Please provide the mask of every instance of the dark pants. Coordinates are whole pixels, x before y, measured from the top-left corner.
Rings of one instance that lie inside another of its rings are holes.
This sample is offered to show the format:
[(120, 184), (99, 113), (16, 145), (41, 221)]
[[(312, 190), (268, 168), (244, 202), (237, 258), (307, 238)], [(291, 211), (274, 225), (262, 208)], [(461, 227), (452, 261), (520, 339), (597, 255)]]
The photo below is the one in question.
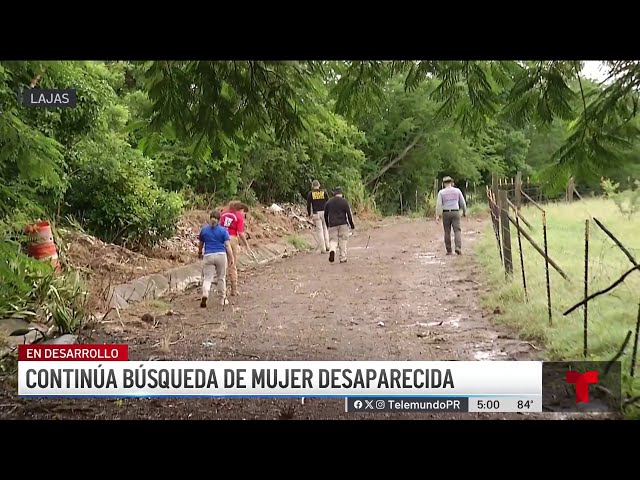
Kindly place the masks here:
[(453, 228), (455, 240), (455, 248), (457, 252), (461, 252), (461, 228), (460, 211), (451, 211), (449, 212), (443, 212), (444, 237), (446, 249), (448, 253), (452, 253), (451, 242), (451, 229)]

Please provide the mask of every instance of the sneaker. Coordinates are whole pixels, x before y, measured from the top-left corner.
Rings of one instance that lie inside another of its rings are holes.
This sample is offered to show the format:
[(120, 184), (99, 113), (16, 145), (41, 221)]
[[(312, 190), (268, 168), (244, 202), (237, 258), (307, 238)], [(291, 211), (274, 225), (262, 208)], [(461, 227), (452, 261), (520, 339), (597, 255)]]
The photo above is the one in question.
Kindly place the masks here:
[(335, 260), (335, 251), (330, 251), (329, 256), (329, 262), (333, 263)]
[(206, 308), (207, 304), (207, 298), (203, 297), (200, 304), (201, 308)]
[(450, 251), (446, 252), (446, 255), (452, 255), (452, 253), (453, 252)]
[(463, 254), (462, 253), (461, 250), (456, 250), (456, 254), (459, 255)]
[(347, 263), (347, 260), (340, 260), (340, 263)]
[(220, 303), (222, 306), (227, 305), (229, 304), (229, 300), (226, 298), (220, 300)]

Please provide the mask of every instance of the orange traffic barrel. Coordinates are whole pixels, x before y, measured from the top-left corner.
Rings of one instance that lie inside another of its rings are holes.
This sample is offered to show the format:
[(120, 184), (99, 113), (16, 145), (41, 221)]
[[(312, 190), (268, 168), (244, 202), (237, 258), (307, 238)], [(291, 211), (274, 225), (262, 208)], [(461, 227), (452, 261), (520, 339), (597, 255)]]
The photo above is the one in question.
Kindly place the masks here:
[(25, 228), (25, 232), (30, 236), (30, 242), (28, 246), (28, 255), (36, 259), (43, 261), (49, 261), (57, 272), (60, 270), (60, 266), (57, 249), (54, 240), (50, 224), (46, 221), (41, 221), (34, 225), (29, 225)]

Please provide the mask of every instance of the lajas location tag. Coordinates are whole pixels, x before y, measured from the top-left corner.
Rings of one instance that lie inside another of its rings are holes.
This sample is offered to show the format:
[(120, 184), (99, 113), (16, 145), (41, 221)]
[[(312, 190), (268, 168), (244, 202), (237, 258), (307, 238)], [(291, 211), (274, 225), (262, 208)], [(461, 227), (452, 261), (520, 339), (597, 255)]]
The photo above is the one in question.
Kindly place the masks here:
[(77, 97), (75, 89), (25, 89), (18, 95), (19, 103), (26, 107), (35, 108), (33, 107), (50, 108), (72, 108), (76, 106)]

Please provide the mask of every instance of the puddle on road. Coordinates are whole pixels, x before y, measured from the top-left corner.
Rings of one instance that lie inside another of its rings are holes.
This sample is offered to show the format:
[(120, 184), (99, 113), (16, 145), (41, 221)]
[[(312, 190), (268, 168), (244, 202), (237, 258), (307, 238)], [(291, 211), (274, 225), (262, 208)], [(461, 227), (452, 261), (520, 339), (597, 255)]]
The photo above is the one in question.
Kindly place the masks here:
[(459, 328), (460, 327), (459, 323), (462, 317), (459, 315), (455, 316), (452, 316), (448, 318), (450, 319), (444, 320), (439, 321), (441, 322), (431, 322), (427, 324), (430, 326), (450, 326), (455, 328)]
[(501, 351), (493, 350), (491, 351), (479, 351), (474, 353), (474, 356), (475, 360), (491, 360), (497, 357), (502, 357), (507, 356), (507, 353)]
[[(420, 322), (416, 322), (412, 324), (406, 325), (406, 327), (426, 327), (443, 326), (441, 327), (450, 326), (456, 328), (460, 327), (459, 323), (462, 318), (461, 314), (456, 316), (452, 316), (445, 320), (435, 321), (427, 323)], [(421, 307), (418, 308), (419, 313), (421, 310), (426, 311), (426, 309), (421, 309)]]
[(405, 325), (406, 328), (417, 327), (425, 327), (433, 325), (421, 322), (415, 322), (415, 323), (407, 325)]
[(418, 252), (420, 253), (415, 253), (414, 256), (419, 259), (421, 264), (442, 264), (444, 263), (436, 258), (436, 254), (432, 252)]
[(462, 317), (461, 315), (456, 315), (458, 316), (451, 316), (446, 322), (445, 320), (445, 324), (448, 324), (455, 328), (459, 328), (459, 323)]

